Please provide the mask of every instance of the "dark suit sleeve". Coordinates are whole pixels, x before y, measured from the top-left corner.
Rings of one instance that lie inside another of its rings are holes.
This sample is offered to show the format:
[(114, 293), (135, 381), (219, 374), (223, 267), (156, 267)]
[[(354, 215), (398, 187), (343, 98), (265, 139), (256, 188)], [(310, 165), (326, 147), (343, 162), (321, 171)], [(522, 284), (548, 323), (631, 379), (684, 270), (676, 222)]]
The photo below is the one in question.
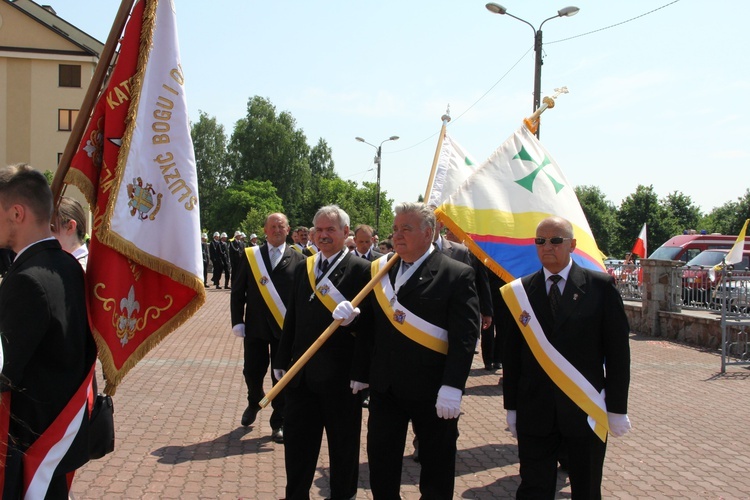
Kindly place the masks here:
[(457, 278), (450, 286), (453, 291), (453, 297), (449, 304), (448, 321), (448, 350), (442, 384), (457, 388), (464, 389), (470, 370), (480, 326), (478, 298), (475, 283), (475, 277), (472, 267), (463, 266)]
[(504, 333), (503, 338), (502, 363), (503, 373), (502, 382), (503, 390), (504, 408), (507, 410), (517, 410), (518, 385), (520, 374), (521, 350), (523, 341), (521, 333), (515, 320), (512, 316), (504, 300), (501, 299), (498, 304), (498, 316), (495, 320)]
[(603, 287), (604, 305), (603, 338), (602, 343), (604, 352), (606, 369), (605, 388), (606, 403), (608, 412), (623, 414), (627, 413), (627, 405), (630, 377), (629, 325), (621, 297), (611, 276), (603, 275), (601, 280), (607, 280)]
[[(3, 286), (13, 293), (5, 293), (0, 307), (0, 317), (4, 319), (1, 326), (2, 346), (5, 361), (2, 372), (11, 382), (24, 379), (24, 373), (29, 362), (43, 340), (49, 327), (51, 316), (48, 301), (53, 300), (63, 301), (63, 297), (48, 297), (40, 283), (30, 276), (23, 273), (17, 273), (7, 278)], [(7, 391), (7, 386), (2, 389)]]
[(279, 347), (276, 356), (272, 361), (273, 368), (286, 370), (290, 367), (292, 358), (292, 350), (294, 345), (296, 328), (296, 309), (298, 290), (302, 283), (301, 279), (306, 279), (306, 265), (303, 261), (297, 264), (294, 270), (294, 277), (291, 291), (288, 296), (286, 312), (283, 329), (279, 343)]
[(487, 268), (477, 257), (470, 253), (470, 261), (471, 265), (474, 269), (476, 277), (475, 281), (479, 302), (480, 313), (484, 316), (493, 316), (493, 305), (489, 279), (489, 272)]
[(230, 300), (231, 322), (232, 326), (245, 322), (245, 316), (246, 296), (248, 291), (249, 281), (252, 276), (247, 258), (243, 253), (238, 263), (238, 269), (236, 270), (236, 276), (232, 283), (231, 296)]

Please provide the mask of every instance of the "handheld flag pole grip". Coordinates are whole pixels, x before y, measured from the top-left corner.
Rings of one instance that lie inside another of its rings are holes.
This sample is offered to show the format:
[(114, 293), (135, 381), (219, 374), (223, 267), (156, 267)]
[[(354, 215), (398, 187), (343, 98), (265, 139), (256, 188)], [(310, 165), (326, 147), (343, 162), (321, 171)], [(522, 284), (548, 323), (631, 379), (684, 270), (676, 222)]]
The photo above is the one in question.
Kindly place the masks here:
[[(265, 408), (301, 369), (329, 338), (341, 324), (343, 320), (334, 320), (328, 327), (293, 365), (277, 383), (272, 388), (259, 403), (260, 408)], [(383, 277), (399, 259), (398, 253), (394, 255), (367, 284), (355, 297), (351, 302), (354, 307), (358, 306)]]

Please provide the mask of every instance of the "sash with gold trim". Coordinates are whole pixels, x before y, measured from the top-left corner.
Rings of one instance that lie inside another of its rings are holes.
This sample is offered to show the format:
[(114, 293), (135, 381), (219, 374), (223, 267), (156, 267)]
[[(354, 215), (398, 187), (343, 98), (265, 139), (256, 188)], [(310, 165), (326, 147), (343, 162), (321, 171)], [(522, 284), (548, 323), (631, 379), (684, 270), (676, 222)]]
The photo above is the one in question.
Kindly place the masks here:
[(316, 284), (316, 280), (315, 267), (318, 260), (314, 255), (306, 259), (307, 272), (310, 285), (314, 294), (325, 306), (331, 313), (339, 303), (347, 300), (333, 284), (327, 276)]
[[(429, 349), (442, 354), (448, 354), (448, 331), (429, 322), (415, 314), (399, 303), (387, 273), (374, 288), (376, 299), (386, 316), (394, 327), (406, 337)], [(384, 255), (371, 263), (371, 274), (373, 278), (381, 268), (386, 264), (388, 255)]]
[(261, 294), (266, 304), (271, 312), (279, 327), (283, 329), (284, 318), (286, 313), (286, 308), (271, 279), (270, 275), (260, 254), (260, 246), (246, 248), (245, 251), (251, 270), (256, 281)]
[(552, 346), (546, 337), (535, 315), (520, 279), (517, 279), (501, 288), (501, 293), (526, 342), (537, 361), (555, 384), (580, 408), (588, 415), (588, 422), (595, 434), (604, 442), (609, 431), (604, 390), (598, 393), (591, 383), (564, 357)]

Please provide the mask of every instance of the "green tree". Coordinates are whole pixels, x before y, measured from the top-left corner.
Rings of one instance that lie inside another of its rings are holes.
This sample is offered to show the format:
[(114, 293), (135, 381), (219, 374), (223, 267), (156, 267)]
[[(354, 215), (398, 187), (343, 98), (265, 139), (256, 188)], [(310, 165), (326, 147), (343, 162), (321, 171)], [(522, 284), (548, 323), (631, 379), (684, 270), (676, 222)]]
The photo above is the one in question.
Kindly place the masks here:
[(223, 125), (217, 123), (216, 118), (208, 116), (205, 112), (199, 111), (199, 120), (191, 126), (191, 135), (195, 152), (200, 201), (200, 215), (202, 227), (208, 227), (215, 226), (216, 202), (221, 200), (224, 191), (229, 185), (228, 175), (230, 171), (226, 148), (227, 140)]
[(598, 247), (600, 251), (608, 255), (612, 255), (613, 237), (617, 234), (616, 209), (614, 204), (607, 200), (606, 197), (598, 187), (592, 186), (576, 186), (574, 190), (588, 222)]
[(305, 201), (309, 193), (311, 175), (309, 154), (310, 150), (302, 130), (296, 128), (296, 122), (290, 113), (284, 112), (277, 114), (275, 108), (268, 99), (256, 96), (248, 100), (247, 115), (236, 123), (229, 146), (230, 153), (234, 164), (233, 180), (236, 185), (248, 180), (269, 181), (273, 184), (286, 210), (286, 214), (290, 221), (302, 220), (306, 218), (305, 209)]
[(220, 198), (215, 201), (215, 222), (214, 230), (224, 231), (231, 235), (236, 230), (240, 230), (248, 234), (254, 233), (262, 235), (263, 221), (268, 214), (276, 212), (284, 212), (282, 201), (276, 193), (276, 189), (270, 181), (263, 181), (249, 180), (242, 183), (234, 185), (225, 190)]
[(735, 201), (729, 201), (719, 207), (714, 208), (701, 222), (702, 227), (709, 232), (716, 232), (731, 235), (737, 235), (743, 226), (745, 221), (750, 217), (750, 189), (747, 189), (744, 195), (740, 197)]
[(623, 256), (630, 251), (644, 223), (648, 226), (648, 248), (652, 250), (657, 248), (673, 235), (682, 233), (682, 229), (677, 222), (671, 215), (664, 204), (660, 203), (652, 185), (648, 186), (638, 185), (635, 192), (624, 199), (617, 211), (617, 223), (619, 228), (612, 255)]
[[(702, 216), (700, 208), (694, 204), (690, 197), (680, 192), (676, 191), (667, 195), (664, 200), (664, 204), (668, 214), (682, 230), (691, 229), (698, 229)], [(683, 232), (678, 229), (677, 234)]]

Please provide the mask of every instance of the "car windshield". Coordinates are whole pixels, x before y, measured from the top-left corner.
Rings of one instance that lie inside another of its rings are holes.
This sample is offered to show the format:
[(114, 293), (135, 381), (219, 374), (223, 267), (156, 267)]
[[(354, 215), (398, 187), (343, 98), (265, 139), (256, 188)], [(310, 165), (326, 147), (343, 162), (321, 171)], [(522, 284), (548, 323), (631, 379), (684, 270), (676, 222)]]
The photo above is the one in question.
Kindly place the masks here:
[(682, 248), (678, 246), (674, 247), (670, 246), (667, 247), (664, 246), (660, 247), (651, 254), (649, 258), (651, 259), (672, 260), (676, 260), (675, 258)]
[(703, 266), (705, 267), (714, 266), (721, 263), (723, 258), (727, 255), (727, 252), (713, 251), (703, 251), (693, 259), (687, 262), (686, 266)]

